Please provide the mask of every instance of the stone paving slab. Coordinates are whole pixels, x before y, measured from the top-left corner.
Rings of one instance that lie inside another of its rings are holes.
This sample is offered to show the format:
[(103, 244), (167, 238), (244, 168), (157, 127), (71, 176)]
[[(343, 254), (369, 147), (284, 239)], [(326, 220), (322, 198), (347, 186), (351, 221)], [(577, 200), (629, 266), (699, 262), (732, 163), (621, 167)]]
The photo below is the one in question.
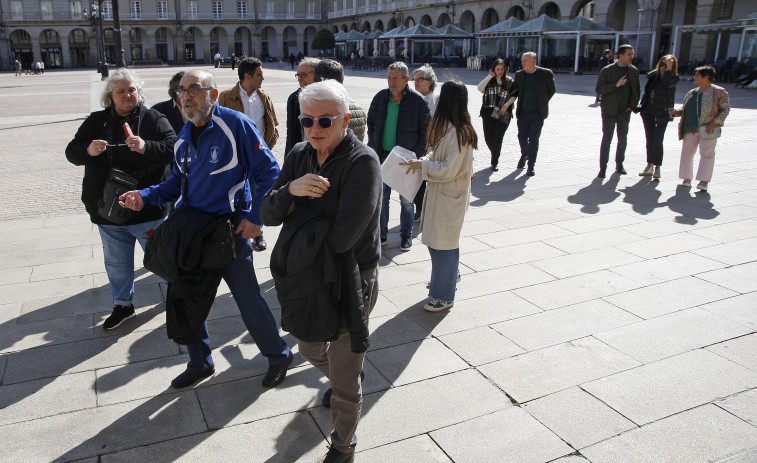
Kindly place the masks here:
[(394, 463), (400, 461), (419, 463), (453, 463), (444, 452), (431, 438), (426, 435), (411, 438), (360, 452), (356, 455), (356, 460), (377, 463)]
[(706, 348), (708, 350), (751, 370), (757, 372), (757, 358), (754, 354), (757, 350), (757, 334), (751, 334), (715, 344)]
[(424, 339), (426, 340), (408, 343), (369, 352), (366, 357), (393, 386), (400, 386), (466, 369), (469, 365), (443, 344), (435, 339)]
[(523, 403), (571, 387), (636, 367), (640, 364), (597, 340), (589, 337), (527, 353), (481, 366), (479, 370), (518, 402)]
[(757, 426), (757, 389), (751, 389), (751, 390), (740, 393), (715, 401), (714, 404), (728, 411), (734, 415), (755, 426)]
[[(520, 407), (512, 407), (485, 416), (460, 423), (431, 433), (432, 438), (448, 453), (455, 462), (470, 463), (486, 461), (494, 455), (498, 455), (497, 461), (519, 463), (542, 463), (575, 451)], [(470, 445), (470, 436), (476, 436), (482, 441), (482, 445)]]
[(752, 328), (753, 330), (757, 330), (757, 310), (754, 309), (757, 307), (757, 292), (753, 292), (746, 294), (730, 298), (726, 298), (702, 306), (704, 309), (728, 319)]
[(637, 424), (643, 425), (707, 403), (722, 397), (757, 387), (757, 373), (743, 367), (703, 349), (699, 349), (598, 379), (581, 385), (582, 388)]
[(41, 419), (2, 426), (4, 438), (0, 442), (0, 450), (6, 462), (60, 462), (80, 459), (203, 432), (208, 430), (198, 401), (192, 391), (157, 396), (153, 398), (47, 417)]
[(586, 448), (580, 450), (592, 463), (647, 463), (651, 461), (662, 463), (674, 463), (689, 462), (693, 463), (719, 461), (757, 445), (757, 434), (754, 427), (712, 404), (695, 408), (664, 419)]
[(757, 291), (757, 278), (754, 277), (757, 275), (757, 262), (751, 262), (743, 264), (737, 265), (722, 269), (700, 274), (698, 277), (710, 282), (718, 284), (729, 289), (743, 293)]
[(578, 339), (621, 326), (634, 324), (641, 319), (602, 300), (598, 299), (590, 301), (535, 314), (492, 325), (492, 328), (501, 333), (510, 340), (529, 351), (538, 349)]
[(525, 352), (525, 350), (503, 336), (497, 331), (488, 326), (485, 326), (440, 336), (438, 339), (451, 349), (464, 360), (471, 365), (477, 366), (521, 354)]
[(180, 461), (196, 462), (203, 461), (239, 461), (281, 463), (315, 461), (326, 453), (325, 442), (316, 425), (307, 413), (292, 413), (203, 433), (104, 455), (102, 455), (101, 463), (130, 463), (139, 461), (161, 463)]
[(646, 364), (682, 353), (742, 336), (753, 332), (753, 330), (698, 308), (692, 308), (681, 311), (594, 334), (595, 337), (631, 357)]
[(533, 416), (572, 447), (578, 449), (607, 439), (638, 427), (633, 423), (617, 412), (579, 388), (571, 388), (528, 402), (523, 406), (526, 411)]
[(625, 310), (645, 319), (652, 318), (699, 305), (737, 295), (738, 293), (694, 277), (685, 277), (680, 279), (668, 281), (635, 289), (605, 297), (603, 299)]

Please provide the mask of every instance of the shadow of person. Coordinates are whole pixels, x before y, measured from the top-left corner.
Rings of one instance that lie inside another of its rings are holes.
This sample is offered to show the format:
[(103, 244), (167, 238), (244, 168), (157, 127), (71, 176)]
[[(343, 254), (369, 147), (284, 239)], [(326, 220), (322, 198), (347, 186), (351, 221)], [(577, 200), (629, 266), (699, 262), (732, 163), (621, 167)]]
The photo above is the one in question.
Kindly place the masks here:
[[(176, 355), (180, 350), (166, 343), (156, 342), (152, 331), (144, 331), (144, 326), (153, 323), (154, 319), (164, 312), (162, 294), (157, 283), (139, 284), (135, 287), (135, 305), (137, 309), (137, 316), (128, 322), (110, 331), (105, 331), (99, 324), (99, 314), (112, 305), (109, 284), (93, 288), (48, 304), (46, 301), (29, 301), (30, 304), (43, 304), (37, 308), (23, 313), (16, 319), (0, 324), (0, 351), (4, 352), (7, 359), (3, 376), (3, 386), (14, 384), (15, 394), (5, 396), (0, 408), (7, 408), (32, 396), (64, 374), (92, 370), (91, 361), (118, 343), (123, 337), (132, 333), (145, 333), (152, 347), (150, 351), (141, 350), (134, 361), (141, 361), (157, 356)], [(34, 339), (41, 335), (46, 344), (26, 345), (27, 339)], [(143, 268), (134, 273), (138, 277), (147, 273)], [(82, 336), (82, 326), (87, 326), (88, 335)]]
[[(469, 205), (477, 207), (486, 205), (489, 201), (506, 202), (512, 201), (525, 194), (527, 176), (521, 174), (523, 170), (515, 170), (498, 181), (494, 182), (489, 182), (491, 170), (485, 169), (475, 174), (476, 178), (472, 184), (471, 196), (477, 198), (471, 201)], [(479, 176), (483, 177), (479, 182)]]
[(632, 186), (618, 190), (624, 194), (623, 202), (630, 204), (635, 212), (642, 215), (646, 215), (651, 213), (657, 208), (666, 206), (666, 203), (659, 203), (659, 199), (662, 193), (658, 188), (660, 182), (650, 177), (646, 176), (641, 178), (638, 182)]
[(578, 190), (575, 194), (568, 196), (567, 200), (569, 203), (582, 205), (580, 211), (587, 214), (597, 214), (600, 210), (600, 206), (604, 204), (609, 204), (619, 197), (620, 193), (616, 189), (620, 179), (620, 173), (614, 172), (610, 177), (609, 181), (603, 184), (603, 179), (598, 177), (594, 178), (590, 184)]
[(699, 222), (699, 220), (711, 220), (717, 217), (720, 213), (714, 207), (709, 193), (701, 191), (691, 195), (691, 187), (677, 185), (675, 195), (669, 198), (666, 203), (669, 209), (679, 214), (673, 220), (678, 223), (693, 225)]

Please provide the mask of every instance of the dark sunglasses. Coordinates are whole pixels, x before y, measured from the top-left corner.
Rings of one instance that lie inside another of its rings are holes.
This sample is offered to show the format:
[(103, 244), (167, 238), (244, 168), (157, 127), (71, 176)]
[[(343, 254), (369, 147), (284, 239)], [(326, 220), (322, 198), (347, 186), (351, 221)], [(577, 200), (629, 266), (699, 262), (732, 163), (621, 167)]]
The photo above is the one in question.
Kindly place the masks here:
[(331, 126), (333, 121), (345, 115), (341, 115), (331, 116), (332, 117), (325, 116), (315, 119), (309, 116), (305, 116), (301, 115), (299, 117), (300, 122), (303, 128), (312, 128), (314, 124), (317, 120), (319, 127), (326, 129)]

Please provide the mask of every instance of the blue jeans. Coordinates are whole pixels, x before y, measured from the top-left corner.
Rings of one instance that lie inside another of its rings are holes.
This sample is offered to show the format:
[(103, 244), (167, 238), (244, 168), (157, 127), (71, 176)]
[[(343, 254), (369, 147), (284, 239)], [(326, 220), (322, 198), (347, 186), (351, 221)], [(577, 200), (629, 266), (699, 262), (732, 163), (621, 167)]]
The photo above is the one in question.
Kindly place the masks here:
[[(240, 311), (244, 324), (258, 347), (262, 355), (268, 358), (270, 366), (280, 364), (287, 360), (290, 350), (286, 343), (279, 335), (276, 322), (267, 304), (260, 293), (260, 289), (253, 266), (251, 242), (237, 234), (235, 238), (236, 252), (236, 260), (224, 269), (223, 276)], [(206, 321), (201, 334), (201, 339), (187, 346), (188, 353), (190, 358), (187, 368), (191, 370), (203, 370), (213, 366), (209, 337)]]
[[(400, 217), (400, 232), (402, 236), (412, 237), (414, 221), (414, 204), (412, 200), (409, 200), (400, 195), (401, 210)], [(382, 207), (380, 217), (380, 229), (381, 237), (386, 237), (388, 233), (389, 207), (391, 192), (391, 188), (383, 183)]]
[(136, 240), (144, 250), (149, 230), (157, 229), (164, 219), (160, 219), (133, 225), (98, 225), (103, 247), (105, 266), (111, 288), (112, 297), (114, 305), (132, 305), (134, 289), (134, 249)]
[(429, 288), (429, 297), (440, 300), (449, 302), (454, 301), (457, 279), (459, 272), (459, 248), (448, 250), (438, 250), (428, 247), (432, 262), (432, 270)]

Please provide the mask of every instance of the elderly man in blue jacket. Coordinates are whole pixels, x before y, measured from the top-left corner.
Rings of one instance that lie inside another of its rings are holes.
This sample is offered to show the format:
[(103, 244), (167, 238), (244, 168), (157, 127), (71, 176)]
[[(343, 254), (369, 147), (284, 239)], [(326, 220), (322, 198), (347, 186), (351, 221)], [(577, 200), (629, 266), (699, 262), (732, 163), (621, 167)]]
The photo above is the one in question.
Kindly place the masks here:
[[(205, 71), (191, 71), (182, 77), (178, 90), (184, 116), (190, 122), (179, 132), (174, 149), (173, 175), (163, 183), (141, 190), (128, 192), (121, 196), (122, 206), (138, 211), (146, 204), (161, 204), (168, 201), (176, 201), (176, 208), (186, 205), (217, 217), (234, 215), (236, 259), (223, 270), (223, 276), (239, 308), (244, 324), (263, 355), (268, 358), (269, 368), (263, 380), (263, 387), (275, 387), (283, 381), (293, 357), (288, 346), (279, 335), (276, 321), (261, 294), (252, 263), (252, 250), (250, 239), (261, 234), (260, 201), (279, 175), (279, 166), (253, 122), (244, 114), (216, 104), (219, 94), (213, 75)], [(186, 370), (171, 382), (174, 388), (188, 387), (215, 373), (206, 323), (199, 339), (187, 346), (190, 359)], [(182, 196), (182, 177), (186, 174), (186, 197)], [(255, 185), (254, 198), (251, 193), (251, 181)]]
[[(388, 88), (380, 91), (372, 100), (367, 119), (368, 146), (374, 149), (382, 163), (394, 146), (400, 146), (414, 152), (417, 157), (422, 157), (426, 150), (426, 135), (430, 117), (428, 102), (420, 93), (408, 87), (409, 71), (404, 62), (396, 62), (389, 65), (387, 78)], [(414, 214), (413, 198), (400, 197), (401, 207), (400, 221), (401, 251), (409, 251), (412, 245)], [(389, 204), (391, 188), (384, 184), (380, 220), (380, 237), (382, 245), (386, 244), (388, 232)]]

